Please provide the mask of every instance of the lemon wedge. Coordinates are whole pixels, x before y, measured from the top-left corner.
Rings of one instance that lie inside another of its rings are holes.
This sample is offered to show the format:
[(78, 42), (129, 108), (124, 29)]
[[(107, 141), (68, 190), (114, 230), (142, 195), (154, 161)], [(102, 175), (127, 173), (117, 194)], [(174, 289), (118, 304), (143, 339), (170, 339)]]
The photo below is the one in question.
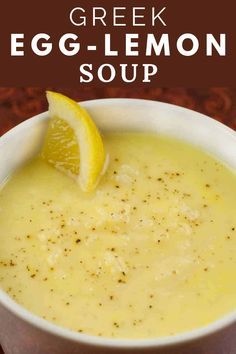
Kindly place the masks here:
[(60, 171), (74, 178), (80, 184), (82, 191), (89, 192), (94, 190), (98, 183), (100, 178), (104, 171), (104, 166), (106, 158), (105, 150), (101, 136), (95, 124), (86, 110), (70, 98), (58, 93), (48, 91), (47, 96), (49, 107), (50, 120), (43, 147), (41, 153), (43, 159)]

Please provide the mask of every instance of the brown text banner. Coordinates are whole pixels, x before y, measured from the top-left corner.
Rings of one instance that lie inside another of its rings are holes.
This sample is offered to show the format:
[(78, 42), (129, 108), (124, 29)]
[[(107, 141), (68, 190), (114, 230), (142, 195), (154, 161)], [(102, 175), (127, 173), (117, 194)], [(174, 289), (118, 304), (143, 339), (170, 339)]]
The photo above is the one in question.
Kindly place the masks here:
[(186, 0), (131, 0), (127, 1), (109, 0), (94, 0), (30, 1), (26, 0), (16, 1), (9, 1), (1, 3), (0, 14), (0, 86), (40, 86), (55, 85), (63, 87), (95, 86), (102, 87), (110, 85), (133, 87), (172, 87), (235, 86), (236, 41), (234, 0), (219, 1), (211, 0), (190, 1)]

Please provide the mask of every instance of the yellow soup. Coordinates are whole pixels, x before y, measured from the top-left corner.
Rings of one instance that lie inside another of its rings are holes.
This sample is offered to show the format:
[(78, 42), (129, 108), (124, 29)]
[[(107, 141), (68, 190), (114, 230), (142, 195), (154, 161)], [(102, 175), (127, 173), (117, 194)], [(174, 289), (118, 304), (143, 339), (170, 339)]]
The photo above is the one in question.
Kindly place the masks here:
[(235, 309), (236, 305), (236, 222), (235, 212), (236, 200), (236, 176), (231, 170), (204, 152), (184, 143), (157, 135), (136, 133), (109, 133), (103, 138), (110, 157), (109, 168), (95, 192), (89, 195), (81, 192), (79, 186), (72, 180), (57, 171), (38, 158), (26, 165), (13, 175), (0, 192), (0, 285), (12, 298), (32, 312), (56, 324), (76, 331), (105, 337), (134, 338), (158, 337), (172, 335), (206, 325)]

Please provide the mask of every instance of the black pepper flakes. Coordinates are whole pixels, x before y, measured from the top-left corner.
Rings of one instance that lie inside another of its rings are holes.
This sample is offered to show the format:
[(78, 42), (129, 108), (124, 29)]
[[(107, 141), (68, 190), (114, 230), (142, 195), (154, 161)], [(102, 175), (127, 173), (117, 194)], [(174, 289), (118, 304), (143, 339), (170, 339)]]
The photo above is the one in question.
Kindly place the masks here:
[(120, 326), (117, 322), (113, 322), (113, 326), (117, 327), (115, 328), (120, 328)]

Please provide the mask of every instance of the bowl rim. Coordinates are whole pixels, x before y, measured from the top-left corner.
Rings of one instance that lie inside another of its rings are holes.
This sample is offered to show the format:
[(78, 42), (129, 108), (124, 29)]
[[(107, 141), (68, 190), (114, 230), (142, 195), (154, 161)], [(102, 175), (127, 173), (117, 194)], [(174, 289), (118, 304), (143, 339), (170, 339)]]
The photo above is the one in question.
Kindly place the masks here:
[[(100, 337), (77, 332), (61, 327), (46, 320), (32, 313), (17, 303), (4, 291), (0, 287), (0, 305), (25, 322), (42, 331), (61, 338), (86, 345), (108, 348), (122, 348), (126, 349), (137, 348), (160, 348), (189, 342), (203, 338), (216, 333), (236, 323), (236, 310), (229, 313), (205, 326), (189, 331), (184, 332), (176, 335), (157, 338), (137, 339), (129, 339)], [(168, 109), (172, 108), (179, 111), (184, 111), (192, 115), (191, 119), (195, 119), (204, 118), (204, 122), (211, 125), (213, 129), (218, 128), (234, 137), (236, 143), (236, 133), (232, 129), (217, 121), (205, 115), (187, 108), (168, 103), (152, 100), (128, 98), (107, 98), (103, 99), (96, 99), (83, 101), (79, 103), (86, 108), (107, 104), (112, 105), (115, 103), (129, 104), (151, 104), (157, 106), (162, 106)], [(0, 137), (0, 144), (4, 143), (4, 140), (15, 134), (19, 134), (22, 129), (26, 129), (27, 127), (40, 121), (48, 120), (48, 111), (34, 116), (24, 121), (13, 128)]]

